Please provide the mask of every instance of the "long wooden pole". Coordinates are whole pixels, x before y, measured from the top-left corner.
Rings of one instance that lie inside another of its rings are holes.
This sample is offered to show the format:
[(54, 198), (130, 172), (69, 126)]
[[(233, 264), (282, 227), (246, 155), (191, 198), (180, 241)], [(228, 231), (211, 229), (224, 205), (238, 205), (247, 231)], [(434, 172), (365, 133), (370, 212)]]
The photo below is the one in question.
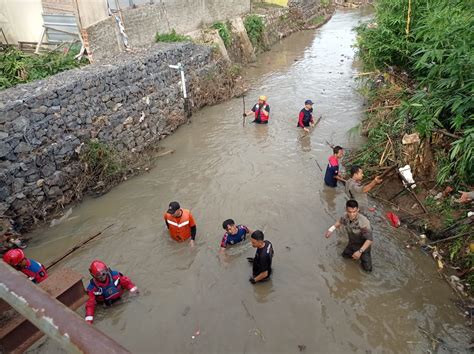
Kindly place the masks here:
[(99, 236), (106, 230), (113, 226), (115, 224), (111, 224), (96, 234), (92, 236), (68, 250), (66, 253), (52, 261), (46, 268), (47, 270), (51, 268), (58, 263), (67, 257), (75, 251), (94, 239)]

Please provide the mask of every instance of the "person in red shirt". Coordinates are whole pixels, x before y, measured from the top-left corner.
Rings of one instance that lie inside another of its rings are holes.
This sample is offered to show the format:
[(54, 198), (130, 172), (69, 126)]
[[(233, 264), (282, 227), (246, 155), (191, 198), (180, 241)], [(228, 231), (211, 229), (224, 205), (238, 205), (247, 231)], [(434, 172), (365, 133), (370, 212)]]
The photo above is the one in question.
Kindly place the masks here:
[(47, 272), (44, 266), (38, 262), (32, 259), (26, 258), (24, 252), (20, 249), (13, 249), (5, 253), (3, 257), (4, 262), (10, 265), (23, 273), (32, 281), (37, 284), (45, 280), (48, 276)]
[(190, 242), (190, 246), (193, 247), (197, 229), (195, 221), (190, 211), (186, 209), (181, 208), (178, 202), (175, 201), (170, 203), (167, 211), (164, 215), (165, 223), (169, 231), (170, 237), (176, 241), (181, 242), (191, 238)]
[(261, 97), (260, 95), (258, 102), (251, 110), (251, 111), (243, 113), (244, 118), (245, 117), (249, 115), (254, 114), (255, 116), (253, 123), (262, 124), (267, 124), (269, 120), (270, 107), (267, 102), (267, 97), (262, 95)]
[(99, 260), (94, 260), (89, 267), (89, 271), (92, 277), (87, 288), (88, 297), (89, 297), (86, 303), (86, 313), (85, 320), (89, 323), (93, 323), (97, 302), (101, 302), (107, 306), (111, 306), (115, 302), (120, 299), (125, 290), (128, 290), (132, 293), (138, 293), (138, 288), (130, 279), (119, 272), (111, 269), (103, 262)]
[(301, 128), (307, 132), (309, 132), (309, 127), (313, 127), (314, 125), (313, 110), (312, 105), (313, 107), (313, 102), (310, 100), (306, 100), (305, 103), (305, 107), (300, 111), (298, 120), (298, 124), (297, 126)]

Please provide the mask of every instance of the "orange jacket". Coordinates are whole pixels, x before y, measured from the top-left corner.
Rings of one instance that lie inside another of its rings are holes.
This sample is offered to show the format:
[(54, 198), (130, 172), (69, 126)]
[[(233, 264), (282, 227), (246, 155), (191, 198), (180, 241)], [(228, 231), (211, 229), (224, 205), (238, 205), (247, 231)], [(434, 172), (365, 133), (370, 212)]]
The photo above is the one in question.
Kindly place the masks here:
[(166, 213), (164, 215), (165, 222), (167, 223), (170, 235), (173, 239), (179, 242), (184, 241), (191, 237), (191, 228), (196, 225), (195, 221), (192, 215), (189, 210), (185, 209), (180, 209), (182, 210), (182, 214), (180, 218), (176, 218), (170, 214)]

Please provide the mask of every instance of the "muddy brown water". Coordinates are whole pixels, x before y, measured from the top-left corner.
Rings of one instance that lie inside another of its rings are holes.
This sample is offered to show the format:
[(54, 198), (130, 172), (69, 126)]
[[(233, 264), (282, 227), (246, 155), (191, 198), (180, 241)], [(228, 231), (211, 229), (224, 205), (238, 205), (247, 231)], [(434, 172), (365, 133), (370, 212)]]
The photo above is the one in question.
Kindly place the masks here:
[[(88, 278), (88, 265), (92, 259), (99, 258), (132, 278), (142, 291), (138, 297), (126, 297), (120, 304), (108, 309), (98, 308), (95, 326), (135, 353), (196, 353), (253, 352), (257, 353), (336, 352), (425, 352), (432, 349), (432, 343), (419, 329), (419, 325), (445, 342), (438, 352), (466, 351), (471, 335), (452, 300), (456, 297), (437, 275), (432, 259), (418, 251), (404, 248), (409, 236), (401, 230), (392, 230), (385, 221), (381, 207), (373, 218), (375, 238), (373, 250), (374, 272), (366, 275), (356, 263), (339, 257), (347, 239), (343, 234), (326, 240), (322, 234), (344, 210), (345, 197), (342, 187), (332, 190), (325, 188), (316, 161), (324, 168), (330, 151), (324, 140), (347, 146), (356, 146), (360, 141), (348, 139), (347, 130), (359, 123), (364, 102), (356, 91), (354, 77), (358, 70), (354, 62), (354, 26), (369, 15), (360, 10), (340, 11), (321, 29), (294, 34), (260, 57), (256, 66), (249, 68), (247, 74), (254, 87), (246, 97), (247, 109), (259, 94), (268, 94), (272, 121), (268, 126), (242, 125), (242, 99), (238, 98), (204, 109), (193, 116), (192, 121), (162, 142), (162, 146), (177, 152), (157, 159), (156, 167), (149, 172), (129, 180), (102, 197), (84, 201), (59, 225), (35, 231), (27, 255), (46, 263), (80, 241), (113, 224), (101, 237), (73, 254), (61, 265), (76, 269)], [(229, 217), (253, 229), (262, 229), (275, 248), (273, 280), (253, 287), (248, 281), (251, 270), (245, 258), (255, 254), (249, 242), (231, 248), (225, 260), (217, 256), (222, 233), (221, 222)], [(170, 241), (162, 217), (163, 212), (172, 199), (192, 210), (198, 225), (197, 247)], [(324, 118), (312, 135), (304, 138), (296, 126), (296, 117), (307, 97), (316, 102), (315, 112)], [(34, 352), (51, 353), (60, 351), (53, 342), (47, 340)]]

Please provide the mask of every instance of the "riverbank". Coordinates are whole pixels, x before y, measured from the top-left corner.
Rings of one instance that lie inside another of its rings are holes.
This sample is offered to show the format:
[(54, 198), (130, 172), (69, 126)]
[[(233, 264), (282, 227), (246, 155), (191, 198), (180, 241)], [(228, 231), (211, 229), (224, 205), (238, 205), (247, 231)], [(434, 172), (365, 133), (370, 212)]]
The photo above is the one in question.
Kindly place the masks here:
[[(440, 271), (446, 271), (446, 277), (455, 290), (464, 295), (474, 295), (474, 236), (472, 232), (474, 218), (467, 215), (473, 208), (471, 203), (459, 204), (460, 191), (472, 190), (474, 178), (474, 132), (469, 87), (474, 81), (472, 70), (463, 71), (470, 48), (463, 46), (463, 35), (452, 42), (450, 32), (458, 30), (460, 34), (472, 21), (463, 9), (463, 3), (438, 4), (429, 11), (423, 11), (425, 3), (416, 4), (416, 8), (408, 9), (404, 2), (379, 1), (375, 19), (368, 24), (360, 26), (358, 44), (360, 55), (365, 64), (365, 73), (361, 74), (361, 90), (368, 99), (367, 117), (362, 121), (361, 130), (369, 141), (349, 158), (351, 163), (369, 166), (368, 177), (378, 174), (390, 166), (410, 166), (416, 185), (407, 190), (396, 173), (392, 174), (375, 193), (375, 197), (383, 199), (394, 207), (403, 224), (411, 228), (416, 234), (415, 244), (425, 243), (418, 237), (423, 234), (428, 238), (425, 250), (432, 254)], [(433, 18), (453, 13), (453, 18), (447, 23), (432, 23)], [(414, 23), (410, 22), (411, 10), (423, 15)], [(457, 51), (451, 55), (445, 54), (455, 47)], [(428, 23), (430, 36), (426, 36)], [(401, 42), (398, 37), (406, 37)]]

